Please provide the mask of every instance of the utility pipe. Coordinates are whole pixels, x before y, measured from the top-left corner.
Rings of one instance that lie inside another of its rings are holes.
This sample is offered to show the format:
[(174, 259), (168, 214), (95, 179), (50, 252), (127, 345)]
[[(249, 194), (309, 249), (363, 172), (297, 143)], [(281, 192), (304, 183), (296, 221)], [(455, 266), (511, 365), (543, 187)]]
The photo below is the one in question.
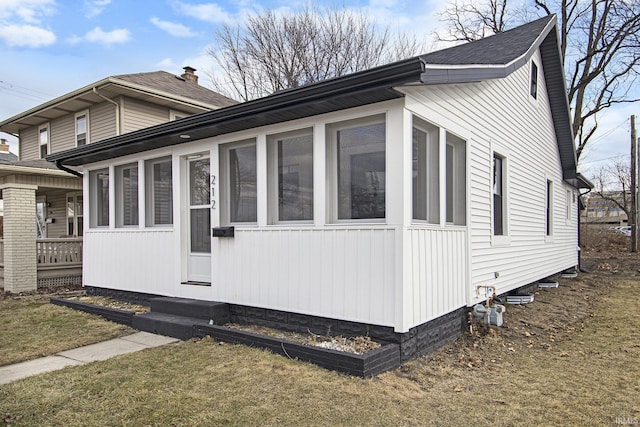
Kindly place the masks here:
[(116, 107), (116, 135), (114, 136), (117, 136), (121, 134), (120, 116), (120, 104), (117, 102), (110, 99), (98, 92), (96, 87), (91, 88), (95, 94), (108, 102), (113, 103)]

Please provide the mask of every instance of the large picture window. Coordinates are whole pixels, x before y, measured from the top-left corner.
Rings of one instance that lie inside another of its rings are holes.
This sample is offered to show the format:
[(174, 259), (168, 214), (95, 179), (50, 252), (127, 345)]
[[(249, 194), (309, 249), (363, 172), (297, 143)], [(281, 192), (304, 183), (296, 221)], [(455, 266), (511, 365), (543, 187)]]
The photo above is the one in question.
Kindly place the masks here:
[(91, 227), (109, 227), (109, 169), (100, 169), (102, 170), (91, 171), (89, 172), (91, 202), (90, 206), (91, 214)]
[(173, 202), (172, 179), (172, 161), (170, 157), (165, 158), (149, 160), (145, 162), (146, 212), (146, 225), (151, 226), (160, 226), (173, 224)]
[(256, 169), (256, 145), (254, 140), (221, 146), (221, 170), (225, 181), (222, 188), (223, 192), (222, 206), (227, 207), (223, 212), (223, 221), (227, 223), (255, 223), (257, 219), (257, 192)]
[(445, 165), (446, 165), (445, 178), (446, 222), (450, 224), (459, 225), (466, 225), (466, 142), (462, 139), (448, 132), (446, 134), (446, 142)]
[(366, 219), (384, 219), (386, 214), (386, 129), (384, 116), (377, 116), (363, 120), (357, 120), (331, 125), (329, 134), (332, 139), (330, 162), (334, 166), (331, 176), (335, 177), (334, 191), (337, 204), (337, 220)]
[(413, 219), (435, 224), (440, 223), (439, 182), (439, 128), (414, 116), (412, 132), (412, 185)]
[(311, 129), (295, 132), (285, 134), (275, 135), (268, 137), (269, 164), (269, 191), (270, 213), (272, 223), (290, 221), (309, 222), (313, 220), (313, 135)]

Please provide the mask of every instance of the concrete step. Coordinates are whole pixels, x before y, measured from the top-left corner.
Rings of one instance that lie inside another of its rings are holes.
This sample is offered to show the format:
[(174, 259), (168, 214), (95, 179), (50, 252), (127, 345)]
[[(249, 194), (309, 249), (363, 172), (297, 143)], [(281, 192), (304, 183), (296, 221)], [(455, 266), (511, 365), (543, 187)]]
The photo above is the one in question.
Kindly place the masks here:
[(164, 313), (187, 317), (191, 317), (208, 321), (213, 320), (215, 325), (222, 325), (229, 322), (230, 317), (228, 304), (212, 301), (197, 300), (193, 299), (169, 297), (158, 297), (150, 299), (150, 306), (152, 312)]
[(196, 326), (209, 325), (209, 322), (198, 318), (188, 317), (171, 314), (154, 312), (139, 314), (133, 317), (132, 327), (139, 330), (177, 338), (183, 340), (193, 339)]

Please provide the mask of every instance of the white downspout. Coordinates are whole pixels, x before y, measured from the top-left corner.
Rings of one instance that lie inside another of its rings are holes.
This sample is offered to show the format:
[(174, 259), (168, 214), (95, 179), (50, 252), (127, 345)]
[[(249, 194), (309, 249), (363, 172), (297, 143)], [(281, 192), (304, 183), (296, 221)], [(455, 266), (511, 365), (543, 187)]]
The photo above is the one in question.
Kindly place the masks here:
[(100, 97), (105, 100), (115, 105), (116, 107), (116, 136), (120, 135), (121, 133), (120, 112), (120, 104), (117, 102), (110, 99), (103, 95), (98, 92), (96, 87), (93, 87), (93, 92)]

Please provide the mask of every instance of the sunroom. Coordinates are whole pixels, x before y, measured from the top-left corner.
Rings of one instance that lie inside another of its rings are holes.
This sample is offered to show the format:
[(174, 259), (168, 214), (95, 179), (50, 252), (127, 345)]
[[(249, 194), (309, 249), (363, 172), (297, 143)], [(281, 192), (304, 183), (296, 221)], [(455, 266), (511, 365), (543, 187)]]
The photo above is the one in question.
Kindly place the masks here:
[[(85, 198), (89, 226), (85, 233), (85, 284), (154, 294), (203, 299), (394, 327), (401, 331), (465, 305), (467, 246), (466, 139), (407, 110), (400, 99), (237, 132), (191, 142), (188, 134), (181, 135), (185, 143), (85, 165)], [(405, 285), (416, 289), (424, 298), (408, 298)], [(408, 303), (416, 310), (405, 309)]]

